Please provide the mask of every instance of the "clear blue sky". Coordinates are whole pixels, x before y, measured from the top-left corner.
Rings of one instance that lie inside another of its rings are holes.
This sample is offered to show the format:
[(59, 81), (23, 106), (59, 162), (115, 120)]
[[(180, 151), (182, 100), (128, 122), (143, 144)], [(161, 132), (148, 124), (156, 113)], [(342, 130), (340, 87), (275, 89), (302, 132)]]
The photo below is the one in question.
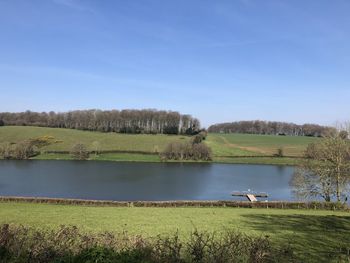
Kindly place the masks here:
[(23, 111), (29, 109), (35, 111), (64, 111), (76, 109), (98, 108), (102, 109), (153, 108), (178, 111), (191, 114), (199, 118), (204, 126), (217, 122), (252, 119), (290, 121), (298, 123), (311, 122), (327, 124), (350, 119), (350, 1), (346, 0), (263, 0), (73, 0), (0, 0), (0, 111)]

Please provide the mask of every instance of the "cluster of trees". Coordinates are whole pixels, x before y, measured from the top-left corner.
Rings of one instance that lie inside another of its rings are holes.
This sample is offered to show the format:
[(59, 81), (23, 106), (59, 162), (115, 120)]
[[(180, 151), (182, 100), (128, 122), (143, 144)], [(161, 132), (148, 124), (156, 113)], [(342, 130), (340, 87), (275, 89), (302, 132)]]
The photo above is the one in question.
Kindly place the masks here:
[(0, 158), (7, 159), (11, 159), (24, 160), (39, 154), (41, 148), (48, 145), (60, 142), (51, 136), (43, 136), (41, 137), (35, 138), (21, 141), (14, 143), (5, 142), (0, 145)]
[(164, 134), (197, 134), (200, 128), (200, 123), (198, 119), (194, 118), (190, 115), (183, 115), (178, 112), (172, 111), (162, 111), (149, 109), (151, 110), (111, 110), (107, 111), (97, 110), (79, 110), (60, 113), (52, 112), (33, 112), (29, 111), (17, 113), (4, 112), (0, 114), (0, 125), (34, 126), (60, 128), (67, 128), (83, 130), (106, 132), (131, 133)]
[(207, 145), (202, 142), (206, 137), (207, 133), (203, 131), (198, 134), (192, 137), (190, 141), (182, 143), (180, 142), (173, 142), (167, 145), (166, 149), (160, 154), (161, 160), (195, 160), (212, 161), (212, 151)]
[(316, 125), (318, 124), (307, 124), (299, 125), (292, 123), (279, 122), (275, 122), (255, 120), (256, 121), (243, 121), (227, 123), (222, 123), (213, 125), (208, 128), (208, 131), (212, 133), (236, 133), (255, 134), (278, 135), (303, 136), (307, 136), (322, 137), (336, 132), (336, 129), (331, 127)]
[(304, 159), (300, 164), (293, 177), (291, 183), (297, 196), (304, 199), (319, 197), (330, 203), (334, 198), (337, 202), (346, 201), (350, 192), (350, 141), (348, 138), (348, 134), (346, 131), (342, 131), (335, 136), (323, 139), (321, 142), (313, 143), (308, 146), (305, 152)]
[(21, 160), (28, 159), (36, 155), (36, 153), (34, 149), (34, 145), (28, 141), (21, 141), (21, 142), (10, 144), (12, 143), (5, 143), (1, 145), (0, 146), (0, 157), (4, 159), (14, 159)]

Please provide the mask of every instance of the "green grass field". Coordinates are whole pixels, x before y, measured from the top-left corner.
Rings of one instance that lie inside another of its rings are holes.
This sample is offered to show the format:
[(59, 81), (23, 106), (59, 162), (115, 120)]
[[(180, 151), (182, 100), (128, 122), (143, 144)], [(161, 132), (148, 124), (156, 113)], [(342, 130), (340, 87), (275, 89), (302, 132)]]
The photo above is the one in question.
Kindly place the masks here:
[(73, 145), (78, 142), (84, 144), (92, 150), (93, 150), (93, 142), (98, 142), (100, 146), (100, 150), (107, 151), (113, 150), (118, 151), (141, 151), (154, 153), (154, 152), (163, 150), (166, 145), (171, 142), (188, 140), (189, 136), (165, 135), (145, 135), (141, 134), (137, 135), (128, 134), (108, 133), (86, 131), (82, 131), (71, 129), (50, 128), (15, 126), (6, 126), (0, 128), (0, 142), (14, 142), (26, 139), (39, 137), (47, 135), (55, 137), (55, 139), (62, 141), (62, 142), (45, 147), (43, 150), (65, 151), (70, 151)]
[[(0, 127), (0, 142), (15, 142), (26, 139), (49, 135), (62, 142), (43, 148), (43, 151), (69, 151), (74, 144), (78, 142), (85, 144), (90, 150), (94, 150), (93, 143), (98, 142), (100, 151), (128, 151), (131, 153), (104, 153), (98, 156), (91, 156), (91, 160), (130, 161), (140, 161), (159, 162), (160, 158), (156, 155), (149, 155), (134, 153), (131, 152), (141, 152), (154, 153), (162, 151), (168, 143), (176, 141), (181, 142), (187, 141), (191, 138), (187, 136), (163, 135), (134, 135), (111, 133), (106, 133), (83, 131), (67, 129), (32, 127), (10, 126)], [(293, 165), (299, 161), (296, 157), (301, 157), (307, 145), (320, 139), (316, 138), (302, 137), (260, 135), (236, 134), (208, 134), (205, 143), (213, 149), (214, 162), (233, 163), (243, 163)], [(42, 154), (33, 159), (72, 159), (68, 154)], [(286, 158), (279, 158), (271, 157), (276, 153), (278, 148), (282, 148)]]
[(269, 235), (274, 243), (286, 242), (291, 241), (292, 247), (296, 250), (300, 257), (306, 259), (315, 258), (315, 262), (321, 262), (322, 257), (340, 246), (349, 247), (350, 241), (350, 216), (349, 212), (315, 210), (269, 209), (257, 208), (253, 209), (245, 208), (134, 208), (80, 206), (0, 202), (0, 223), (11, 223), (43, 228), (57, 228), (60, 224), (75, 225), (84, 231), (93, 232), (110, 231), (119, 232), (126, 231), (131, 234), (141, 234), (145, 236), (151, 236), (173, 234), (178, 231), (183, 239), (196, 228), (201, 231), (215, 232), (219, 233), (228, 229), (234, 229), (252, 235)]
[(284, 136), (262, 135), (238, 134), (209, 134), (207, 140), (208, 145), (212, 147), (214, 155), (215, 156), (270, 156), (277, 153), (278, 148), (282, 148), (285, 156), (298, 157), (302, 155), (307, 145), (320, 139), (317, 138), (296, 136)]

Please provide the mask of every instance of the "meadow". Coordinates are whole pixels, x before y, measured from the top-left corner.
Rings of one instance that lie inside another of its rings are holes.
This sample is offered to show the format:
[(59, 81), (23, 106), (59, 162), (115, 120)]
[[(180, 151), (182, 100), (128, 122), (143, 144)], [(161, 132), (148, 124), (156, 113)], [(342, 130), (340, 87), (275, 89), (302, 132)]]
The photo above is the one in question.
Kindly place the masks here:
[[(79, 142), (85, 144), (89, 150), (93, 151), (97, 142), (99, 151), (103, 152), (99, 155), (91, 155), (90, 160), (129, 161), (136, 161), (157, 162), (161, 161), (157, 154), (163, 150), (169, 142), (182, 142), (191, 140), (189, 136), (179, 135), (164, 135), (160, 134), (156, 135), (107, 133), (67, 129), (21, 126), (6, 126), (0, 128), (0, 143), (5, 142), (13, 142), (47, 135), (52, 136), (60, 142), (47, 146), (42, 149), (42, 154), (33, 158), (36, 159), (72, 159), (68, 153), (74, 144)], [(205, 143), (212, 148), (214, 162), (231, 163), (242, 163), (293, 165), (297, 163), (301, 157), (308, 144), (319, 140), (319, 138), (295, 136), (249, 135), (251, 134), (210, 134), (206, 138)], [(276, 157), (277, 149), (282, 149), (283, 153), (283, 157)]]
[(330, 262), (329, 257), (342, 248), (349, 248), (350, 240), (350, 212), (342, 211), (278, 209), (250, 208), (214, 208), (210, 207), (204, 208), (188, 208), (114, 207), (104, 207), (73, 205), (39, 204), (0, 202), (0, 223), (22, 224), (30, 227), (49, 229), (58, 228), (64, 221), (64, 225), (74, 225), (86, 232), (95, 232), (112, 231), (118, 233), (126, 231), (131, 235), (141, 235), (147, 237), (153, 237), (157, 235), (170, 235), (178, 232), (181, 238), (185, 238), (194, 230), (222, 233), (227, 229), (236, 230), (251, 235), (261, 236), (268, 235), (274, 244), (289, 243), (302, 261), (313, 262)]
[(61, 142), (43, 148), (43, 150), (50, 151), (70, 151), (73, 145), (78, 142), (86, 145), (90, 150), (94, 150), (93, 142), (98, 142), (100, 151), (122, 151), (155, 153), (161, 151), (169, 143), (175, 141), (182, 141), (190, 139), (186, 136), (168, 135), (157, 134), (159, 135), (131, 134), (108, 133), (85, 131), (70, 129), (36, 127), (22, 126), (6, 126), (0, 128), (0, 142), (14, 142), (31, 138), (35, 138), (48, 135), (53, 137)]

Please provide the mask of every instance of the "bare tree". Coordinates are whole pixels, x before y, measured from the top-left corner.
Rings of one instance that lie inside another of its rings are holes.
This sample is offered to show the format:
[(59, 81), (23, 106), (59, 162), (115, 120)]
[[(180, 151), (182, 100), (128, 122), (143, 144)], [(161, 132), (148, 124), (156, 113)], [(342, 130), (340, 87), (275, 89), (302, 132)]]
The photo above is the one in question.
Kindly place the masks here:
[(95, 155), (96, 157), (99, 153), (100, 155), (100, 149), (101, 147), (99, 142), (98, 141), (94, 141), (92, 144), (92, 148)]
[(212, 152), (211, 150), (206, 144), (202, 143), (184, 142), (186, 143), (173, 142), (169, 144), (168, 144), (164, 151), (160, 154), (162, 160), (196, 160), (211, 161), (212, 159)]
[(332, 197), (335, 197), (338, 202), (347, 199), (347, 187), (350, 180), (350, 144), (349, 140), (341, 138), (339, 135), (323, 139), (322, 142), (310, 144), (305, 152), (305, 159), (299, 166), (291, 181), (294, 190), (297, 195), (304, 198), (319, 196), (323, 198), (327, 201), (331, 201)]
[(348, 139), (349, 139), (350, 133), (350, 121), (347, 121), (343, 122), (336, 122), (335, 126), (338, 131), (338, 132), (342, 133), (342, 136), (347, 138)]
[(78, 143), (74, 145), (71, 150), (71, 155), (74, 159), (79, 160), (85, 160), (89, 158), (89, 152), (84, 144), (80, 143)]

